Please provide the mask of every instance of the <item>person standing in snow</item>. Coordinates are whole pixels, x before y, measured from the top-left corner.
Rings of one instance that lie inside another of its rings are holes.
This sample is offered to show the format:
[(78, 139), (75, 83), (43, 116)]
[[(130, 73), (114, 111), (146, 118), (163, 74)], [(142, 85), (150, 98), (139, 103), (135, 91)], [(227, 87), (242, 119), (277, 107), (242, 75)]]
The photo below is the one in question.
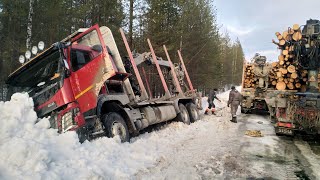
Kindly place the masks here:
[(242, 97), (242, 95), (236, 90), (234, 86), (233, 87), (232, 85), (231, 90), (229, 94), (228, 106), (229, 108), (231, 104), (231, 110), (232, 120), (229, 121), (236, 123), (237, 123), (236, 114), (238, 107), (241, 103)]
[[(208, 100), (207, 100), (209, 105), (205, 112), (205, 114), (209, 114), (207, 113), (211, 110), (213, 112), (211, 113), (215, 115), (215, 111), (214, 107), (215, 109), (214, 99), (216, 99), (221, 102), (220, 98), (219, 100), (217, 96), (216, 97), (217, 91), (217, 89), (216, 88), (212, 90), (211, 89), (209, 93)], [(214, 109), (211, 109), (212, 107)]]

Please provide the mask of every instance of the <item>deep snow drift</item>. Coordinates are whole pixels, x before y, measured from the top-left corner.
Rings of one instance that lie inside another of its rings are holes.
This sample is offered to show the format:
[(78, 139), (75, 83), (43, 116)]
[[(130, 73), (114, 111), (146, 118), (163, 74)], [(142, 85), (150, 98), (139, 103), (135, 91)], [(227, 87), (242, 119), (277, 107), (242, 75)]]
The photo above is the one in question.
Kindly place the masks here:
[[(131, 143), (120, 143), (119, 138), (101, 138), (91, 142), (79, 143), (78, 138), (75, 132), (68, 132), (60, 135), (53, 129), (48, 129), (50, 122), (46, 119), (38, 119), (33, 109), (33, 100), (26, 94), (14, 94), (9, 102), (0, 102), (0, 120), (2, 125), (0, 127), (0, 179), (105, 179), (106, 177), (112, 179), (127, 179), (148, 168), (154, 166), (165, 153), (171, 152), (177, 142), (187, 141), (192, 135), (202, 131), (221, 131), (221, 129), (208, 126), (209, 121), (199, 121), (189, 126), (182, 123), (176, 122), (161, 130), (143, 134), (136, 138), (131, 139)], [(223, 102), (216, 102), (217, 107), (221, 109), (220, 116), (226, 116), (226, 102), (228, 91), (218, 96)], [(203, 98), (203, 107), (206, 108), (206, 98)], [(220, 138), (218, 137), (209, 137), (212, 138)]]
[(48, 129), (50, 122), (46, 119), (42, 119), (35, 126), (34, 124), (37, 120), (36, 114), (33, 110), (33, 103), (31, 98), (26, 94), (14, 94), (9, 102), (0, 102), (0, 118), (1, 122), (0, 131), (0, 179), (98, 179), (103, 177), (116, 178), (126, 178), (132, 175), (138, 170), (152, 165), (158, 157), (157, 150), (159, 145), (157, 141), (158, 138), (156, 133), (142, 140), (136, 139), (131, 144), (127, 143), (121, 144), (119, 139), (102, 138), (92, 142), (79, 143), (78, 138), (75, 132), (68, 132), (60, 135), (53, 129)]

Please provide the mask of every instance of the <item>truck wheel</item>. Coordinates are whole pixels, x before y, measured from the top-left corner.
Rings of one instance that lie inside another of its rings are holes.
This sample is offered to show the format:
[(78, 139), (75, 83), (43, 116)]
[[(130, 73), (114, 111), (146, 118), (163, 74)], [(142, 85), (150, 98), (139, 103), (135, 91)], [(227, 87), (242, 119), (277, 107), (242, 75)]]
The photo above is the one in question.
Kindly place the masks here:
[(179, 106), (180, 113), (177, 115), (177, 120), (189, 125), (190, 123), (190, 117), (187, 109), (184, 105), (180, 103)]
[(118, 113), (114, 112), (109, 112), (111, 113), (105, 114), (102, 117), (102, 121), (105, 128), (105, 130), (107, 137), (112, 138), (118, 135), (120, 136), (121, 142), (128, 142), (129, 140), (129, 133), (128, 128), (123, 118)]
[(247, 109), (245, 109), (241, 108), (241, 113), (245, 114), (249, 114), (249, 110)]
[(186, 107), (189, 114), (190, 120), (191, 123), (196, 122), (194, 121), (200, 120), (200, 115), (199, 110), (198, 110), (196, 105), (193, 103), (190, 103), (186, 104)]

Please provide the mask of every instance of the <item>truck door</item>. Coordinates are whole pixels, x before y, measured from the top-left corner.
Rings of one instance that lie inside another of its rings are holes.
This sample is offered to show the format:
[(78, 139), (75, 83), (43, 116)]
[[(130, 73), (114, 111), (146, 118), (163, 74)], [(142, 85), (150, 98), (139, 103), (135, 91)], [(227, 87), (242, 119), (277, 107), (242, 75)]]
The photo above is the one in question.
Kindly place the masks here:
[(106, 80), (111, 77), (115, 75), (116, 69), (109, 56), (107, 52), (106, 47), (103, 41), (98, 25), (95, 25), (84, 32), (78, 35), (72, 39), (72, 44), (69, 49), (69, 59), (71, 72), (70, 79), (75, 98), (78, 102), (80, 107), (81, 112), (86, 112), (96, 107), (97, 103), (97, 97), (99, 94), (101, 88)]

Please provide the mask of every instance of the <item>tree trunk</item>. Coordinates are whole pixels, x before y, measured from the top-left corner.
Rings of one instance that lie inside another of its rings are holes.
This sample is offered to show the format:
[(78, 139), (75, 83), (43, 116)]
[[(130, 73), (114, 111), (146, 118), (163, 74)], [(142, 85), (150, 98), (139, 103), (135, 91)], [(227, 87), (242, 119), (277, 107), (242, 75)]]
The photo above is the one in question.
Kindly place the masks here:
[(132, 49), (133, 47), (133, 7), (134, 3), (133, 0), (130, 0), (130, 8), (129, 23), (129, 44)]
[(27, 29), (26, 47), (28, 49), (32, 48), (31, 47), (32, 30), (32, 24), (33, 8), (34, 0), (30, 0), (29, 3), (29, 12), (28, 16)]

